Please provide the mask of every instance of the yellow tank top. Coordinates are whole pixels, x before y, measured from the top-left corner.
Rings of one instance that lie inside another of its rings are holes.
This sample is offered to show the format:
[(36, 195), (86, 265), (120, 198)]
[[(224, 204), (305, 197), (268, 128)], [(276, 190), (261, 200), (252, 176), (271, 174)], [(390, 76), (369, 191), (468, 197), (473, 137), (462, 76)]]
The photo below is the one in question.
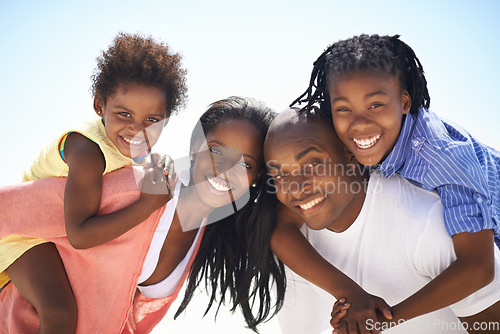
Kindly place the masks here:
[(104, 174), (120, 168), (131, 163), (131, 159), (122, 155), (106, 135), (104, 126), (100, 118), (83, 123), (80, 129), (68, 131), (63, 134), (56, 140), (43, 148), (31, 166), (23, 174), (23, 181), (31, 181), (51, 177), (55, 177), (68, 176), (69, 168), (61, 156), (60, 147), (61, 142), (65, 139), (68, 133), (73, 132), (77, 132), (85, 136), (96, 143), (101, 150), (104, 156), (106, 164)]
[[(69, 168), (61, 156), (60, 146), (70, 132), (78, 132), (98, 144), (104, 156), (106, 165), (104, 174), (120, 168), (131, 163), (131, 159), (122, 155), (106, 135), (104, 126), (100, 118), (86, 122), (78, 129), (66, 132), (60, 136), (57, 140), (44, 147), (36, 158), (31, 167), (26, 170), (23, 175), (23, 181), (31, 181), (51, 177), (68, 176)], [(35, 238), (29, 238), (16, 235), (10, 235), (0, 239), (0, 288), (8, 282), (9, 278), (5, 271), (13, 262), (28, 250), (37, 245), (47, 242), (47, 240)]]

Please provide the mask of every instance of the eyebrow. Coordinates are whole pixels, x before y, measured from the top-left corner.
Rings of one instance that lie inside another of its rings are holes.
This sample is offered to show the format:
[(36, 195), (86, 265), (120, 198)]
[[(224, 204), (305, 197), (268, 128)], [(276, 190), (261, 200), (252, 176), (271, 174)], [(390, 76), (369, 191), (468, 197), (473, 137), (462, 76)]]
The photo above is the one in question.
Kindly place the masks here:
[[(121, 105), (118, 105), (113, 107), (116, 108), (122, 109), (132, 114), (134, 114), (134, 111), (131, 110)], [(166, 116), (167, 115), (159, 113), (161, 114), (152, 114), (148, 116), (150, 117), (165, 117), (166, 119)]]
[(315, 146), (311, 146), (306, 149), (298, 153), (295, 158), (296, 160), (300, 160), (303, 157), (309, 153), (314, 151), (320, 153), (322, 152)]
[[(376, 91), (366, 94), (364, 97), (365, 100), (371, 97), (378, 95), (388, 95), (386, 92), (379, 90), (377, 91)], [(347, 101), (349, 100), (345, 97), (342, 96), (338, 97), (337, 97), (332, 100), (332, 103), (339, 101)]]
[[(225, 148), (229, 147), (224, 144), (220, 142), (215, 140), (212, 140), (206, 144), (213, 143), (215, 143), (220, 146)], [(243, 153), (242, 154), (243, 156), (248, 158), (254, 161), (255, 162), (257, 161), (256, 158), (251, 155), (250, 155)]]
[(273, 162), (270, 162), (274, 160), (270, 160), (267, 165), (269, 167), (275, 169), (280, 169), (281, 167), (281, 165), (272, 163)]
[(125, 110), (130, 113), (133, 113), (133, 111), (128, 109), (128, 108), (125, 107), (121, 105), (117, 105), (113, 107), (116, 108), (117, 108)]

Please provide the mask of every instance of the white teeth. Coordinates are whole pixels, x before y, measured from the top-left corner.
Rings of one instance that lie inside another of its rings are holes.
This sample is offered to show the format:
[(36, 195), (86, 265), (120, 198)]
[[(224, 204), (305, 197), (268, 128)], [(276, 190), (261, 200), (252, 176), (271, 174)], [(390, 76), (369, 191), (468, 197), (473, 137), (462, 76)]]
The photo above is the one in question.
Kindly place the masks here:
[(139, 145), (143, 143), (143, 141), (141, 140), (134, 140), (123, 137), (122, 138), (128, 143), (134, 145)]
[(360, 148), (365, 149), (372, 147), (378, 140), (381, 136), (379, 135), (375, 136), (373, 136), (368, 138), (356, 139), (358, 138), (353, 138), (354, 143)]
[(303, 210), (306, 210), (311, 208), (313, 207), (324, 200), (327, 197), (325, 196), (318, 198), (311, 201), (307, 203), (298, 206)]
[(207, 177), (207, 179), (210, 185), (214, 188), (219, 191), (228, 191), (232, 189), (228, 187), (217, 182), (213, 179)]

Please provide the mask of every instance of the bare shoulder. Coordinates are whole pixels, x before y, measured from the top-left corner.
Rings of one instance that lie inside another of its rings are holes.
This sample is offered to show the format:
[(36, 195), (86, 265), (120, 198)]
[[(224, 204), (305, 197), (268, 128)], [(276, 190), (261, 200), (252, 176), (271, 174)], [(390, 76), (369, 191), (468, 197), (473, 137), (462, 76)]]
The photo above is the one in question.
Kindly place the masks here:
[(105, 167), (105, 161), (103, 153), (97, 144), (88, 138), (81, 134), (73, 131), (73, 133), (69, 134), (66, 140), (64, 152), (66, 162), (71, 169), (75, 169), (75, 168), (89, 171), (91, 170), (102, 175)]

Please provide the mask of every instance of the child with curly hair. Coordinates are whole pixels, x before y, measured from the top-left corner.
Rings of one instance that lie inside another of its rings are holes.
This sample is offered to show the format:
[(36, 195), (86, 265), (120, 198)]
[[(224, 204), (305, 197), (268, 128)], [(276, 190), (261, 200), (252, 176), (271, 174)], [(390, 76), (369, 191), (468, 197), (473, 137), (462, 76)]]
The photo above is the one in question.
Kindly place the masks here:
[[(141, 161), (157, 140), (169, 117), (184, 105), (187, 89), (185, 82), (186, 70), (181, 67), (181, 55), (172, 52), (166, 43), (155, 41), (150, 37), (119, 33), (107, 51), (103, 51), (98, 60), (97, 68), (93, 76), (92, 94), (94, 99), (93, 107), (99, 117), (84, 124), (81, 128), (65, 132), (42, 150), (31, 167), (24, 172), (23, 182), (46, 178), (68, 176), (64, 197), (64, 212), (67, 235), (71, 245), (77, 249), (84, 249), (100, 245), (118, 237), (146, 219), (152, 212), (161, 207), (171, 198), (171, 194), (149, 194), (142, 192), (137, 201), (118, 211), (97, 216), (102, 194), (102, 175), (132, 163)], [(10, 235), (0, 239), (0, 286), (4, 286), (10, 279), (22, 295), (37, 311), (40, 321), (40, 333), (75, 333), (77, 318), (76, 304), (65, 269), (55, 245), (45, 240)]]

